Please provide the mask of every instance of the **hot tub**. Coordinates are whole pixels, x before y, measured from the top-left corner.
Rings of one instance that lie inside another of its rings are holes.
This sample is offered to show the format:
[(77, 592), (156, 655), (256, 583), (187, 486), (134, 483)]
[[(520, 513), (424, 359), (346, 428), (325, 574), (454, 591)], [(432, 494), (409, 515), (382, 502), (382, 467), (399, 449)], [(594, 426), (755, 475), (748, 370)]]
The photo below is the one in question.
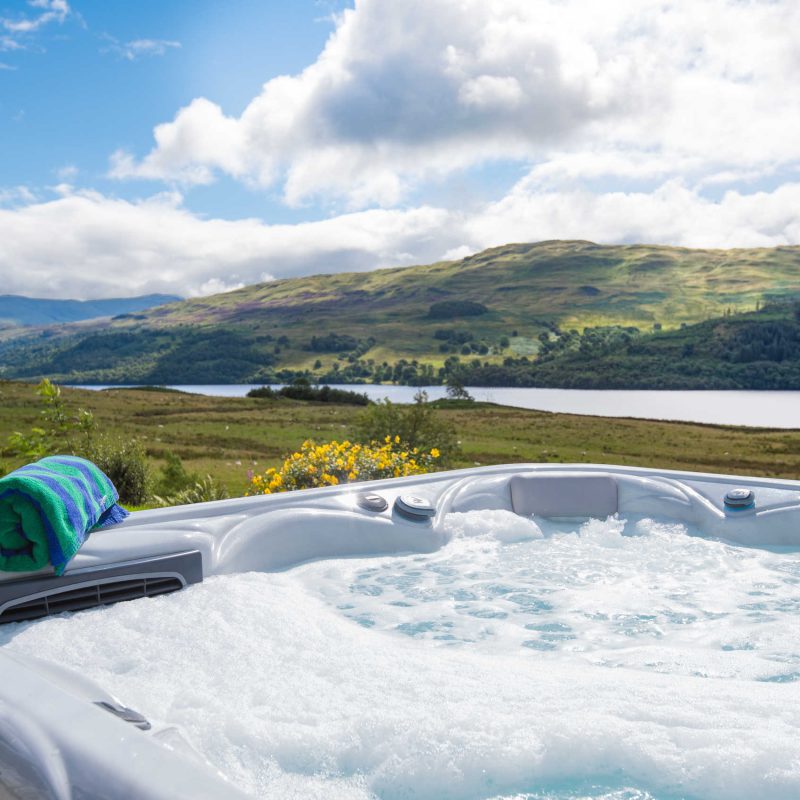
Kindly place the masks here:
[(800, 796), (800, 625), (800, 483), (600, 466), (515, 464), (137, 513), (117, 527), (93, 534), (61, 579), (46, 573), (0, 578), (0, 745), (0, 798), (132, 797), (519, 798), (795, 798)]

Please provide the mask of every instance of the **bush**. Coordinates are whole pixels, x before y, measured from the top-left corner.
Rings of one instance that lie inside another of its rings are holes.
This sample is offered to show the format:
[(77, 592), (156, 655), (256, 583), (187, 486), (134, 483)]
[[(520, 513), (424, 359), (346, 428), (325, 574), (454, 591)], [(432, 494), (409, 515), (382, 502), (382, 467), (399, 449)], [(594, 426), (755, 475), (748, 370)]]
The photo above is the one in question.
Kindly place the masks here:
[(85, 457), (94, 462), (111, 479), (120, 495), (120, 501), (132, 505), (143, 505), (148, 499), (150, 483), (150, 471), (143, 449), (137, 441), (114, 442), (103, 440), (94, 443), (85, 453)]
[(434, 338), (438, 340), (444, 340), (457, 345), (463, 344), (471, 341), (474, 337), (472, 333), (466, 330), (450, 329), (437, 329), (434, 334)]
[(11, 455), (20, 456), (33, 460), (60, 453), (80, 456), (94, 462), (113, 482), (123, 503), (140, 506), (147, 501), (150, 480), (148, 464), (143, 450), (137, 441), (117, 442), (95, 439), (95, 422), (92, 413), (80, 408), (73, 412), (65, 404), (59, 387), (44, 378), (35, 390), (41, 401), (40, 425), (33, 426), (28, 433), (14, 432), (9, 438), (7, 450)]
[(220, 483), (209, 475), (202, 479), (198, 479), (190, 486), (182, 490), (167, 496), (154, 495), (153, 500), (157, 507), (166, 507), (227, 499), (229, 495), (227, 489)]
[(277, 397), (277, 393), (269, 386), (263, 386), (252, 389), (247, 392), (246, 397), (253, 398), (270, 399), (274, 399)]
[(460, 451), (454, 429), (427, 401), (427, 395), (421, 391), (416, 395), (414, 404), (407, 407), (396, 405), (387, 399), (383, 402), (374, 404), (360, 414), (356, 421), (353, 431), (353, 438), (361, 443), (385, 442), (387, 437), (393, 438), (398, 437), (401, 444), (408, 450), (430, 451), (435, 448), (440, 454), (440, 464), (446, 467)]
[(387, 436), (383, 444), (364, 445), (347, 441), (318, 445), (312, 440), (305, 441), (299, 451), (287, 457), (280, 469), (269, 468), (265, 473), (252, 476), (246, 495), (268, 494), (293, 490), (337, 485), (344, 483), (421, 474), (432, 471), (441, 454), (435, 447), (426, 452), (417, 448), (405, 449), (398, 435), (393, 439)]
[(325, 403), (360, 405), (367, 405), (370, 401), (366, 394), (345, 390), (332, 388), (326, 385), (319, 387), (308, 387), (292, 385), (281, 388), (277, 394), (294, 399)]
[(280, 397), (286, 397), (292, 399), (313, 402), (358, 405), (368, 405), (370, 401), (366, 394), (345, 390), (332, 388), (326, 384), (321, 387), (312, 387), (307, 381), (295, 380), (291, 385), (283, 387), (277, 391), (265, 386), (251, 390), (247, 393), (247, 397), (274, 399)]
[(332, 353), (354, 350), (358, 347), (359, 341), (353, 336), (346, 334), (339, 334), (334, 332), (318, 336), (314, 335), (304, 348), (313, 352)]
[(185, 468), (179, 456), (170, 451), (166, 455), (166, 463), (161, 469), (161, 476), (155, 490), (157, 496), (169, 496), (188, 489), (198, 483), (200, 479), (196, 473), (188, 473)]
[(80, 455), (92, 446), (95, 423), (92, 413), (82, 409), (72, 412), (66, 406), (62, 397), (60, 388), (45, 378), (34, 388), (42, 404), (39, 416), (39, 425), (32, 426), (28, 432), (15, 431), (9, 436), (6, 451), (11, 455), (24, 457), (30, 460), (37, 460), (45, 456), (60, 453)]

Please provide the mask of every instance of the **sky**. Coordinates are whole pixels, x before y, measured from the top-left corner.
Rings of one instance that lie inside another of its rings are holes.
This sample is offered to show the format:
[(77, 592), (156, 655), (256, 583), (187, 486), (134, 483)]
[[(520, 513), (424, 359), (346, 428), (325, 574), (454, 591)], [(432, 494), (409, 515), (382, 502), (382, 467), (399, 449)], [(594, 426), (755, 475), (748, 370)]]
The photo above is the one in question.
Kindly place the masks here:
[(87, 299), (167, 292), (193, 297), (271, 279), (453, 259), (509, 242), (583, 238), (604, 243), (656, 243), (692, 247), (765, 247), (800, 243), (800, 3), (793, 0), (202, 0), (0, 0), (0, 292), (42, 297)]

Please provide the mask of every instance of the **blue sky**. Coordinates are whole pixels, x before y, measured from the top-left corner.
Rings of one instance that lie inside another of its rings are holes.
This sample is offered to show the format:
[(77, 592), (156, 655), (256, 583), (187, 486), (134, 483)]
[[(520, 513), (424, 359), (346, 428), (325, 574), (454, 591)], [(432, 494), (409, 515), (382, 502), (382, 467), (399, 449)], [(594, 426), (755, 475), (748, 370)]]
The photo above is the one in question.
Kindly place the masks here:
[(167, 290), (184, 295), (204, 294), (272, 278), (451, 259), (510, 241), (570, 238), (707, 247), (769, 246), (800, 243), (800, 67), (794, 34), (800, 27), (800, 4), (790, 0), (607, 0), (271, 0), (139, 0), (0, 0), (0, 275), (8, 292), (55, 297), (103, 297)]
[[(17, 37), (23, 48), (0, 53), (0, 62), (11, 68), (0, 71), (0, 146), (3, 184), (43, 186), (59, 182), (59, 171), (65, 171), (75, 184), (133, 198), (153, 191), (136, 181), (125, 184), (107, 179), (109, 153), (121, 148), (145, 152), (152, 143), (152, 128), (199, 95), (216, 101), (229, 113), (239, 114), (267, 80), (281, 74), (298, 72), (317, 58), (333, 28), (332, 14), (345, 4), (307, 0), (284, 2), (249, 0), (161, 0), (93, 0), (70, 4), (73, 10), (62, 22), (55, 21), (30, 34)], [(196, 191), (190, 206), (200, 212), (228, 218), (253, 214), (276, 221), (309, 217), (310, 209), (298, 215), (268, 193), (253, 194), (235, 181), (222, 181), (211, 191)], [(35, 19), (38, 11), (23, 0), (9, 4), (0, 2), (0, 17), (12, 20)], [(130, 42), (152, 42), (152, 47), (130, 50)]]

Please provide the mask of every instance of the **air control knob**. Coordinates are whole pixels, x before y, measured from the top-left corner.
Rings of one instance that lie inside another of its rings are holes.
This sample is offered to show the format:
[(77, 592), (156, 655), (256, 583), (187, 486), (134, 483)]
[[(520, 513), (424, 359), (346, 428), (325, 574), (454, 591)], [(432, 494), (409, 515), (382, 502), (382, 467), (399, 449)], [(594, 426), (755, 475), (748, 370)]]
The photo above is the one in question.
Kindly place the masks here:
[(724, 503), (727, 508), (738, 510), (749, 508), (755, 505), (755, 496), (752, 490), (745, 488), (736, 488), (728, 491), (724, 498)]
[(423, 496), (409, 494), (405, 494), (397, 497), (395, 501), (395, 507), (398, 512), (409, 518), (419, 521), (428, 519), (434, 517), (436, 512), (435, 507), (431, 501)]
[(357, 503), (362, 509), (373, 512), (379, 513), (385, 511), (388, 507), (388, 501), (382, 496), (375, 493), (369, 493), (365, 494), (361, 494), (357, 496)]

